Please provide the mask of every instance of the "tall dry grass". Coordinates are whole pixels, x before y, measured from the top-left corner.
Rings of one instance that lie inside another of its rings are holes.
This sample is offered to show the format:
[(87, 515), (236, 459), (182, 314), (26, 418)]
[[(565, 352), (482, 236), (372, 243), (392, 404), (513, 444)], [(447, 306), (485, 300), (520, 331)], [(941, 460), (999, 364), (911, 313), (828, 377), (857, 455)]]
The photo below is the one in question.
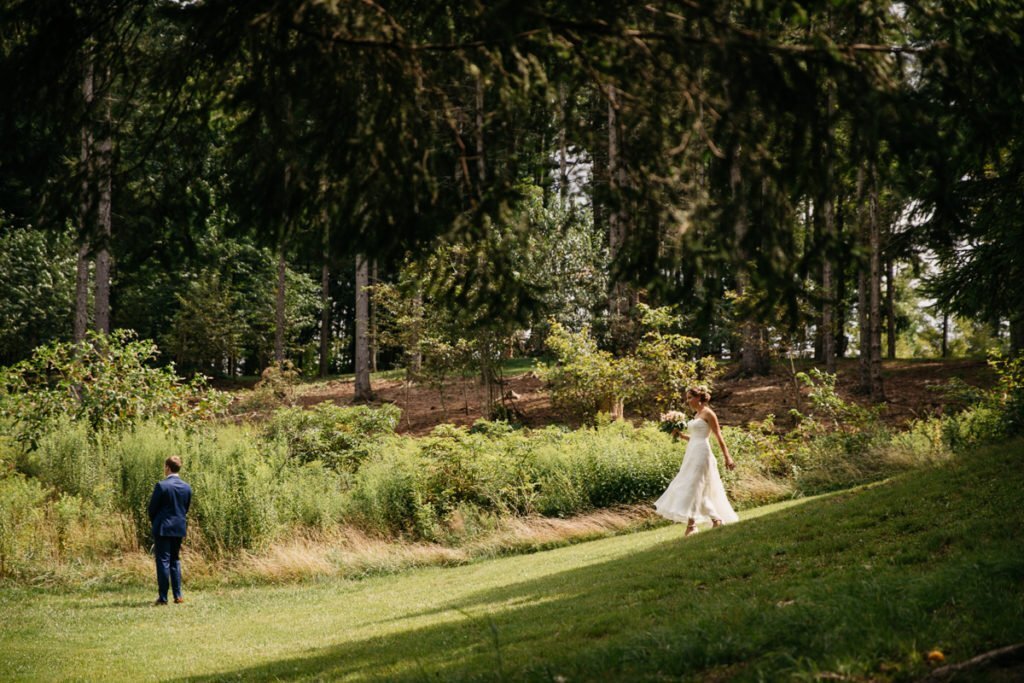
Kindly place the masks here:
[[(601, 510), (566, 519), (535, 516), (503, 519), (494, 530), (460, 546), (374, 535), (352, 526), (337, 527), (329, 532), (297, 528), (259, 551), (247, 551), (227, 557), (215, 552), (204, 552), (205, 544), (198, 539), (187, 540), (181, 551), (185, 588), (240, 584), (280, 584), (320, 578), (357, 578), (398, 572), (415, 567), (460, 565), (479, 559), (551, 548), (642, 529), (663, 523), (646, 506), (630, 506)], [(147, 551), (138, 549), (132, 534), (119, 531), (121, 525), (112, 520), (105, 528), (109, 535), (108, 556), (81, 558), (74, 562), (52, 563), (45, 569), (25, 578), (38, 585), (147, 585), (153, 581), (153, 559)]]

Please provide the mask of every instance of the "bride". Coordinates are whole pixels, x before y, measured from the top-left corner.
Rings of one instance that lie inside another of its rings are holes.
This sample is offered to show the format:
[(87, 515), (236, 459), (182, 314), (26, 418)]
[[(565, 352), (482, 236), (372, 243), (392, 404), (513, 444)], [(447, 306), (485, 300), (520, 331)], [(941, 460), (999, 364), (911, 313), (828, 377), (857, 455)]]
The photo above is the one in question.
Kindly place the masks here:
[(696, 533), (696, 523), (709, 520), (714, 527), (738, 521), (738, 517), (729, 503), (720, 477), (716, 460), (709, 443), (709, 433), (714, 435), (723, 453), (726, 467), (731, 470), (735, 464), (722, 437), (717, 417), (708, 404), (711, 397), (710, 392), (704, 387), (688, 388), (686, 396), (687, 403), (695, 412), (695, 417), (687, 423), (689, 435), (673, 434), (689, 441), (680, 470), (661, 497), (654, 503), (657, 513), (673, 521), (686, 522), (685, 536)]

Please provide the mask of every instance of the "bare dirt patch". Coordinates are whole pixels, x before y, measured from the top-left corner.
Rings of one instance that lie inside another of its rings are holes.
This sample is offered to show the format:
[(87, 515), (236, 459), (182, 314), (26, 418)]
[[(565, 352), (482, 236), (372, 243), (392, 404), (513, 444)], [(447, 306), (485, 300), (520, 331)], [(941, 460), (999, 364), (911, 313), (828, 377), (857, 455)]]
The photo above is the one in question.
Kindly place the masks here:
[[(894, 360), (882, 364), (887, 399), (882, 415), (883, 420), (894, 426), (942, 411), (944, 399), (935, 389), (955, 376), (974, 386), (990, 387), (996, 378), (984, 360)], [(481, 417), (486, 397), (484, 389), (476, 379), (453, 379), (443, 389), (392, 379), (375, 381), (373, 387), (378, 403), (393, 403), (403, 410), (399, 433), (423, 436), (442, 423), (467, 426)], [(805, 387), (797, 387), (788, 361), (775, 362), (771, 376), (720, 380), (716, 383), (713, 403), (723, 424), (742, 425), (774, 414), (780, 427), (788, 426), (790, 409), (808, 412), (810, 408)], [(554, 410), (542, 380), (531, 372), (505, 378), (504, 392), (514, 392), (515, 398), (509, 403), (521, 413), (526, 426), (536, 428), (551, 424), (580, 425), (577, 419)], [(307, 408), (325, 401), (340, 405), (352, 405), (353, 380), (333, 380), (303, 385), (297, 389), (295, 403)], [(853, 359), (838, 362), (837, 391), (845, 399), (869, 406), (868, 397), (857, 393), (858, 361)], [(803, 360), (795, 365), (795, 371), (808, 370), (813, 365)], [(233, 388), (241, 399), (249, 389)], [(632, 414), (630, 418), (638, 420), (643, 416)]]
[[(942, 393), (936, 390), (955, 376), (974, 386), (988, 388), (996, 379), (985, 361), (973, 360), (895, 360), (883, 362), (883, 376), (886, 398), (881, 418), (888, 424), (896, 426), (941, 412), (945, 400)], [(813, 365), (804, 361), (792, 368), (787, 361), (779, 361), (774, 366), (771, 376), (720, 381), (716, 386), (716, 395), (712, 400), (723, 424), (742, 425), (754, 420), (762, 420), (769, 414), (774, 414), (781, 427), (787, 424), (789, 412), (792, 408), (805, 413), (811, 410), (807, 396), (808, 390), (794, 380), (793, 371), (808, 371)], [(841, 360), (837, 365), (837, 391), (842, 398), (866, 406), (870, 405), (869, 397), (857, 392), (859, 369), (858, 360)]]
[[(418, 435), (429, 433), (437, 425), (446, 423), (465, 426), (471, 425), (483, 416), (483, 407), (486, 402), (485, 388), (475, 379), (458, 379), (445, 384), (443, 391), (431, 386), (409, 383), (402, 380), (386, 380), (375, 382), (373, 388), (378, 403), (393, 403), (402, 409), (402, 418), (398, 429), (399, 433)], [(553, 409), (543, 381), (532, 372), (504, 378), (504, 392), (511, 392), (516, 396), (508, 401), (522, 414), (524, 425), (535, 428), (555, 423), (575, 425), (575, 421), (559, 415)], [(354, 386), (352, 380), (337, 380), (301, 389), (297, 401), (299, 405), (309, 407), (327, 400), (338, 405), (352, 405)]]

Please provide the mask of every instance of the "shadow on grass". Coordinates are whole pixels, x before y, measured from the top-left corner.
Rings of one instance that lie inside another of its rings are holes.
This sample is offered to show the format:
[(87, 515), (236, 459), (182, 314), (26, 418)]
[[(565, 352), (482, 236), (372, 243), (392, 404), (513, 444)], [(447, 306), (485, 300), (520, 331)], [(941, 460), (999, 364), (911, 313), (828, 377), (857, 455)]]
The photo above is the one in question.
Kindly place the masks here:
[(855, 493), (834, 495), (690, 538), (667, 541), (630, 556), (490, 589), (394, 621), (395, 632), (315, 650), (304, 655), (186, 680), (295, 680), (355, 677), (394, 680), (511, 679), (546, 680), (639, 680), (686, 676), (735, 678), (782, 677), (831, 671), (859, 675), (882, 671), (896, 678), (922, 674), (920, 651), (940, 646), (951, 660), (966, 659), (977, 652), (1024, 638), (1024, 555), (1020, 551), (1022, 512), (1017, 496), (1024, 478), (1019, 445), (963, 464), (921, 473)]
[(76, 604), (76, 608), (89, 609), (130, 609), (134, 608), (151, 609), (159, 609), (174, 608), (174, 605), (160, 607), (154, 606), (155, 596), (154, 590), (154, 596), (147, 599), (125, 599), (106, 601), (84, 601)]

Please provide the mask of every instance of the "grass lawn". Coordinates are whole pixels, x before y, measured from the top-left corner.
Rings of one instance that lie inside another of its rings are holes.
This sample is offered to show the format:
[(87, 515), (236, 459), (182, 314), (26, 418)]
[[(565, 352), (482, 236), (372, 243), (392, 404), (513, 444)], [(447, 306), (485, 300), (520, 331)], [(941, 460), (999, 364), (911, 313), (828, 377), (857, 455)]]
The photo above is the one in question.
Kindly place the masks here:
[(749, 512), (740, 524), (682, 539), (682, 526), (671, 526), (539, 553), (485, 561), (461, 567), (422, 569), (357, 581), (334, 580), (280, 587), (228, 587), (187, 593), (185, 606), (147, 607), (153, 591), (147, 587), (62, 592), (6, 587), (0, 590), (0, 679), (175, 680), (450, 679), (531, 680), (813, 679), (820, 674), (852, 680), (915, 679), (928, 671), (922, 654), (937, 647), (951, 662), (1024, 639), (1024, 441), (986, 450), (960, 462), (851, 491)]
[(537, 367), (538, 363), (542, 362), (545, 359), (541, 359), (530, 357), (524, 357), (505, 360), (501, 362), (502, 372), (506, 377), (520, 375), (533, 370)]

